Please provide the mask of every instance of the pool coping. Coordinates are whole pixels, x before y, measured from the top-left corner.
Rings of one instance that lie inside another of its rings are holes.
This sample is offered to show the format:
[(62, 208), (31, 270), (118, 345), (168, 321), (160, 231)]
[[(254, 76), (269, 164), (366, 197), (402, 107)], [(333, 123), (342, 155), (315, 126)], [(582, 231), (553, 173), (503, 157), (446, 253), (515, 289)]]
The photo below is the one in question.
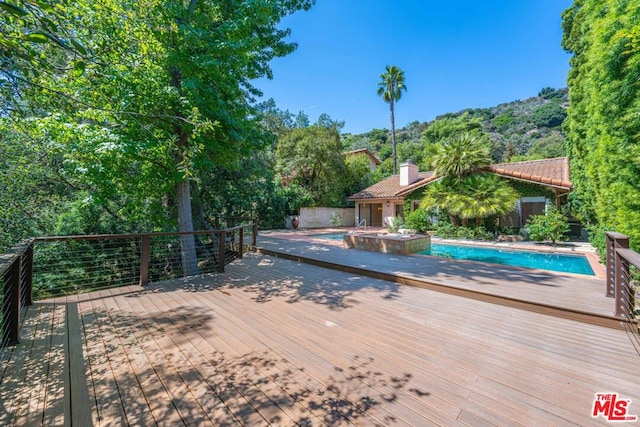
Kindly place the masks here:
[[(600, 258), (591, 244), (587, 242), (564, 242), (552, 246), (548, 244), (527, 241), (517, 242), (506, 242), (460, 239), (450, 239), (431, 236), (433, 242), (484, 247), (526, 250), (536, 252), (584, 255), (595, 275), (588, 275), (515, 266), (510, 267), (536, 271), (542, 271), (553, 274), (573, 276), (588, 279), (598, 279), (602, 280), (606, 278), (606, 267), (600, 262)], [(314, 234), (323, 234), (346, 233), (355, 231), (378, 232), (386, 232), (386, 228), (375, 228), (371, 227), (365, 230), (352, 227), (331, 227), (326, 228), (285, 229), (281, 230), (265, 230), (259, 232), (265, 235), (274, 237), (307, 242), (311, 240), (319, 243), (343, 246), (343, 242), (339, 240), (313, 237)], [(489, 264), (481, 261), (465, 260), (463, 261)], [(407, 254), (407, 256), (430, 256), (417, 254)]]

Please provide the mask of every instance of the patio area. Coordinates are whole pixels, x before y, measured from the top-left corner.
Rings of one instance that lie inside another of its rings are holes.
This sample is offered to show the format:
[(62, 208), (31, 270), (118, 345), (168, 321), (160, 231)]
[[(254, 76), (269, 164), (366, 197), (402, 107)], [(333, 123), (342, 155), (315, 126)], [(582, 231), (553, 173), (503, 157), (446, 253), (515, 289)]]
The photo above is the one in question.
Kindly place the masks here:
[[(631, 401), (629, 414), (640, 414), (640, 358), (625, 331), (452, 294), (250, 252), (229, 265), (225, 273), (159, 283), (143, 288), (134, 286), (42, 301), (29, 308), (22, 328), (21, 341), (5, 363), (0, 386), (0, 425), (60, 425), (71, 420), (78, 425), (586, 425), (606, 424), (604, 418), (591, 418), (595, 393), (614, 392)], [(546, 277), (540, 285), (553, 290), (553, 278)], [(334, 254), (328, 247), (316, 246), (317, 253)], [(364, 267), (374, 259), (355, 258)], [(460, 276), (461, 284), (474, 278)], [(488, 277), (481, 285), (490, 286)]]

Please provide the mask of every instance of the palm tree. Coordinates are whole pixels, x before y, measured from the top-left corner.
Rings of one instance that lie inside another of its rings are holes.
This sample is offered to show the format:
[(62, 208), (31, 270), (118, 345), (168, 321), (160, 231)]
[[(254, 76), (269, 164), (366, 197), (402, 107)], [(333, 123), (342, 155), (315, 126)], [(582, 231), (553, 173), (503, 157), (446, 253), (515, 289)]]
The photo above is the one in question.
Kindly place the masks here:
[(395, 131), (394, 105), (401, 97), (402, 92), (407, 90), (405, 83), (404, 71), (394, 65), (390, 66), (386, 66), (385, 72), (380, 75), (381, 81), (379, 82), (377, 91), (378, 95), (382, 97), (384, 101), (390, 103), (390, 113), (392, 133), (393, 171), (393, 175), (397, 175), (397, 157)]
[(476, 226), (481, 226), (483, 218), (489, 217), (495, 215), (503, 215), (513, 210), (520, 196), (515, 190), (502, 179), (496, 175), (484, 173), (467, 176), (461, 181), (461, 185), (458, 189), (459, 192), (454, 203), (455, 207), (453, 213), (461, 217), (464, 224), (469, 219), (475, 218)]
[(452, 136), (437, 144), (431, 161), (435, 174), (442, 179), (428, 187), (421, 205), (427, 209), (438, 207), (445, 210), (449, 215), (452, 224), (456, 226), (460, 223), (465, 227), (470, 219), (474, 219), (477, 227), (485, 217), (504, 214), (512, 210), (519, 196), (516, 191), (505, 182), (494, 175), (483, 173), (479, 170), (491, 163), (490, 150), (487, 139), (475, 133), (463, 132)]
[(448, 177), (461, 179), (481, 168), (491, 164), (490, 149), (486, 139), (475, 133), (468, 132), (464, 132), (453, 135), (437, 144), (431, 162), (434, 172), (437, 176)]

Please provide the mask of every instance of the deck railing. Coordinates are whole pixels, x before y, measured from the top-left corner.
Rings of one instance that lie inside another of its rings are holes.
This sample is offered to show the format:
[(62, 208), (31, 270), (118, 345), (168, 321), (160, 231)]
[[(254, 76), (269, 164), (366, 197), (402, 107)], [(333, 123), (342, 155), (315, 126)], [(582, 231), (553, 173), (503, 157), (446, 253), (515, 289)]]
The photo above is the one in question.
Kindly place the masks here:
[[(0, 256), (0, 275), (2, 311), (0, 322), (2, 326), (2, 340), (0, 348), (17, 343), (21, 308), (31, 303), (31, 298), (36, 299), (135, 284), (146, 285), (151, 282), (178, 278), (197, 274), (224, 272), (225, 266), (235, 259), (241, 258), (248, 248), (256, 247), (257, 222), (222, 229), (185, 232), (144, 233), (139, 234), (63, 236), (37, 238), (24, 245), (14, 248), (9, 255)], [(182, 243), (190, 239), (192, 250), (184, 250)]]
[(0, 315), (1, 334), (0, 339), (0, 361), (2, 357), (2, 348), (18, 343), (18, 335), (20, 322), (22, 314), (22, 308), (32, 303), (32, 279), (33, 253), (33, 242), (26, 242), (12, 248), (8, 254), (0, 255), (0, 304), (2, 308)]
[(623, 234), (612, 232), (606, 232), (606, 296), (615, 299), (615, 315), (624, 319), (628, 329), (634, 338), (634, 344), (640, 350), (640, 327), (639, 323), (640, 315), (640, 284), (638, 283), (640, 267), (640, 254), (629, 248), (629, 238)]

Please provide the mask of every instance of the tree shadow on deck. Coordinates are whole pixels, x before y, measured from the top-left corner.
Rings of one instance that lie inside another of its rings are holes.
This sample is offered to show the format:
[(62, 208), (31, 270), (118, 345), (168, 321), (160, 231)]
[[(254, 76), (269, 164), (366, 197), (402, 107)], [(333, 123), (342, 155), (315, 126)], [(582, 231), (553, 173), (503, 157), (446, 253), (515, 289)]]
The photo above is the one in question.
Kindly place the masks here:
[(158, 423), (196, 425), (212, 423), (216, 425), (306, 425), (361, 423), (369, 425), (390, 425), (404, 422), (402, 416), (416, 418), (417, 414), (410, 409), (429, 397), (430, 393), (413, 383), (413, 374), (392, 368), (398, 375), (380, 372), (373, 358), (355, 355), (348, 360), (332, 355), (325, 360), (317, 356), (284, 356), (289, 350), (276, 351), (256, 342), (258, 349), (246, 352), (232, 346), (223, 338), (218, 338), (210, 321), (213, 317), (195, 307), (177, 307), (165, 312), (156, 312), (144, 315), (98, 306), (81, 311), (85, 337), (85, 353), (90, 369), (88, 373), (101, 421), (116, 424), (143, 425)]
[(65, 304), (40, 303), (28, 308), (21, 328), (20, 343), (8, 349), (5, 353), (5, 358), (0, 361), (0, 425), (49, 425), (60, 424), (64, 419), (65, 375), (65, 340), (67, 334), (65, 320)]
[(252, 294), (252, 299), (259, 303), (266, 303), (278, 298), (284, 299), (289, 303), (308, 301), (326, 306), (334, 310), (347, 309), (359, 304), (358, 293), (362, 291), (372, 291), (380, 294), (383, 299), (391, 300), (400, 296), (401, 286), (391, 282), (340, 272), (334, 272), (305, 264), (289, 262), (252, 253), (248, 253), (240, 260), (234, 261), (227, 269), (226, 273), (191, 277), (150, 285), (150, 289), (165, 291), (180, 289), (192, 292), (200, 292), (217, 290), (223, 293), (227, 290), (236, 289)]

